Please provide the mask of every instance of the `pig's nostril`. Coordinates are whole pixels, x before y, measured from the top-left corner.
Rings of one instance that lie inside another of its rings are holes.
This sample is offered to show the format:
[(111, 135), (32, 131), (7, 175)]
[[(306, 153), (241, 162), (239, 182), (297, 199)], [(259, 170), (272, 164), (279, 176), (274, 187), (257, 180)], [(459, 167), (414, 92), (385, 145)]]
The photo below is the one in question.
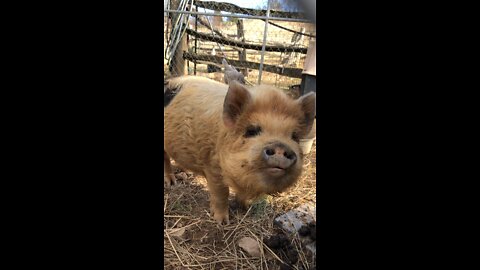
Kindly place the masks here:
[(271, 149), (266, 149), (265, 152), (268, 156), (274, 155), (275, 153), (275, 151)]
[(284, 153), (284, 157), (285, 157), (290, 160), (292, 160), (296, 159), (296, 157), (295, 153), (291, 152), (289, 152), (285, 151)]

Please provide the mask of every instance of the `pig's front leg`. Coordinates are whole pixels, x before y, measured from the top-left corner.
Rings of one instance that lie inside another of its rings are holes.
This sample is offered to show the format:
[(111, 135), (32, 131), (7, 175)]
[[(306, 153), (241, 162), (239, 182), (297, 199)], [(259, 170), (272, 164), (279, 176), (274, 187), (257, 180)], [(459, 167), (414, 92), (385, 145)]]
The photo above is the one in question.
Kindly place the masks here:
[(207, 179), (207, 185), (209, 190), (210, 196), (210, 203), (211, 211), (213, 214), (215, 220), (220, 224), (224, 223), (229, 225), (229, 212), (228, 210), (229, 206), (228, 201), (229, 191), (229, 187), (222, 182), (221, 176), (211, 173), (206, 172), (205, 174)]
[(176, 179), (172, 171), (171, 165), (170, 158), (166, 152), (164, 150), (164, 187), (168, 188), (176, 183)]

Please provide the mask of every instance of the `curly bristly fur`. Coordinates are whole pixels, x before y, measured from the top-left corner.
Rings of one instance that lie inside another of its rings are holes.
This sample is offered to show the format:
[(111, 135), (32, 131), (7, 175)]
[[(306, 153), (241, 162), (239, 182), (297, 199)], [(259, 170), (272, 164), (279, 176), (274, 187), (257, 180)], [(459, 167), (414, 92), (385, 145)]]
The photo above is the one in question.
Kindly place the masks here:
[[(164, 153), (165, 165), (172, 158), (182, 167), (190, 170), (197, 174), (205, 176), (210, 194), (211, 209), (218, 223), (228, 222), (228, 192), (230, 187), (235, 193), (238, 201), (245, 205), (262, 194), (281, 192), (294, 184), (298, 179), (302, 170), (302, 156), (297, 139), (310, 131), (315, 113), (315, 94), (310, 94), (295, 100), (288, 97), (282, 91), (270, 86), (262, 85), (249, 89), (235, 81), (227, 85), (201, 77), (185, 76), (169, 80), (165, 88), (170, 89), (181, 89), (165, 108), (164, 117)], [(165, 181), (172, 185), (171, 169), (166, 168), (171, 171), (165, 171)]]

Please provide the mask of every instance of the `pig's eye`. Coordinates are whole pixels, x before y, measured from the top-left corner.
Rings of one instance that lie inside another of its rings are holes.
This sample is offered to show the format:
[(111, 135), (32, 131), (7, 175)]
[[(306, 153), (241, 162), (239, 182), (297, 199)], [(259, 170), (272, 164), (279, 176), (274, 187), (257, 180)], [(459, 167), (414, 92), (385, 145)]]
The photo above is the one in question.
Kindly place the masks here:
[(292, 134), (292, 140), (296, 141), (294, 142), (299, 142), (299, 137), (297, 133), (295, 132), (293, 133)]
[(259, 126), (248, 126), (244, 135), (244, 137), (248, 138), (249, 137), (253, 137), (259, 135), (261, 132), (261, 127)]

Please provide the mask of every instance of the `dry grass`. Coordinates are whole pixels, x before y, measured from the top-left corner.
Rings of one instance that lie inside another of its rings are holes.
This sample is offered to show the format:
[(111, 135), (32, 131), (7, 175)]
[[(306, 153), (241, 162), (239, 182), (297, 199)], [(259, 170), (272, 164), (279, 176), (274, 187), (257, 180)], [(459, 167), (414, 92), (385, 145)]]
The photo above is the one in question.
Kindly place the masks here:
[[(274, 218), (307, 202), (316, 202), (316, 150), (314, 144), (310, 153), (305, 156), (304, 172), (299, 182), (288, 191), (275, 197), (266, 196), (253, 205), (245, 212), (230, 210), (230, 225), (222, 226), (216, 224), (209, 214), (208, 192), (206, 188), (206, 182), (204, 178), (187, 173), (188, 179), (179, 182), (170, 190), (164, 192), (164, 269), (278, 269), (282, 259), (263, 244), (263, 239), (272, 235), (279, 229), (274, 226)], [(315, 256), (305, 249), (300, 243), (298, 236), (292, 236), (292, 244), (298, 252), (298, 261), (292, 269), (309, 269), (314, 264)], [(258, 240), (263, 246), (261, 256), (255, 259), (244, 252), (238, 245), (238, 240), (244, 237), (251, 237)]]

